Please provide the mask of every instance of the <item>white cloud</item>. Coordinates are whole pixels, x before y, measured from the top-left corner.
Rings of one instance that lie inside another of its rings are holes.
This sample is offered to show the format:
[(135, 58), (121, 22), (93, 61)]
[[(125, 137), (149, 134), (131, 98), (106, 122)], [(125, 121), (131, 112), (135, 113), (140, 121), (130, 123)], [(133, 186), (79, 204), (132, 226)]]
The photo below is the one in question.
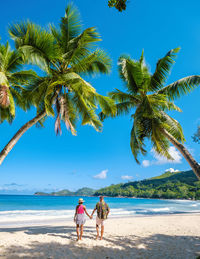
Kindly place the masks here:
[(125, 175), (121, 176), (121, 179), (124, 180), (132, 180), (133, 178), (133, 176)]
[(93, 178), (98, 179), (106, 179), (107, 177), (108, 170), (107, 169), (100, 172), (100, 173), (94, 176), (93, 177)]
[(12, 183), (8, 184), (4, 184), (3, 186), (11, 187), (14, 186), (23, 186), (23, 185), (15, 183)]
[(23, 188), (27, 185), (22, 184), (12, 183), (7, 183), (9, 184), (4, 184), (0, 186), (0, 190), (2, 191), (3, 190), (7, 191), (8, 190), (20, 190), (18, 191), (25, 189)]
[(175, 147), (171, 146), (168, 151), (171, 156), (173, 159), (174, 160), (169, 160), (165, 157), (162, 156), (157, 153), (152, 149), (151, 152), (155, 160), (143, 160), (143, 162), (142, 163), (143, 167), (147, 167), (151, 165), (159, 165), (171, 163), (174, 164), (180, 164), (182, 161), (182, 157), (180, 153)]
[(176, 170), (173, 168), (168, 168), (170, 169), (166, 169), (165, 172), (171, 172), (172, 173), (179, 172), (181, 170), (177, 170), (176, 168)]
[(169, 163), (178, 164), (182, 162), (181, 159), (182, 161), (182, 157), (180, 153), (175, 147), (171, 146), (169, 149), (169, 153), (173, 159), (174, 160), (169, 160), (166, 158), (162, 156), (161, 156), (154, 151), (153, 150), (153, 154), (156, 160), (157, 160), (156, 163), (157, 164), (164, 164)]
[(151, 166), (149, 165), (151, 164), (149, 160), (143, 160), (142, 162), (142, 166), (145, 167)]

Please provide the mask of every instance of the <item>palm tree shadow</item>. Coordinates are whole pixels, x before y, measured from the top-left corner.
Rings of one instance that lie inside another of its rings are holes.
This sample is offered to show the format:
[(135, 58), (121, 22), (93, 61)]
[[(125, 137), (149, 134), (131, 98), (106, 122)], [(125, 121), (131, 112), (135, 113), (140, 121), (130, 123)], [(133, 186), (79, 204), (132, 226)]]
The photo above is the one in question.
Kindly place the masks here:
[(83, 242), (79, 243), (75, 242), (75, 227), (57, 226), (49, 226), (45, 227), (37, 226), (39, 227), (8, 228), (0, 229), (0, 232), (5, 232), (14, 233), (20, 231), (24, 231), (26, 235), (50, 235), (55, 237), (59, 237), (58, 242), (51, 242), (31, 242), (28, 246), (12, 245), (4, 249), (0, 256), (3, 256), (4, 259), (63, 259), (89, 259), (87, 258), (96, 259), (114, 259), (118, 258), (125, 259), (132, 259), (136, 258), (145, 259), (161, 259), (194, 259), (200, 255), (200, 237), (184, 236), (173, 236), (161, 234), (157, 234), (146, 237), (144, 237), (133, 235), (123, 236), (117, 235), (111, 237), (108, 232), (105, 235), (104, 241), (93, 241), (93, 233), (95, 236), (95, 227), (85, 227), (84, 237)]
[[(26, 227), (8, 228), (1, 228), (0, 231), (1, 232), (15, 233), (19, 231), (23, 231), (25, 234), (30, 235), (36, 235), (47, 234), (53, 236), (57, 236), (62, 238), (71, 239), (76, 239), (77, 235), (76, 237), (75, 227), (65, 226), (35, 226), (31, 227)], [(91, 236), (86, 234), (88, 233), (92, 233), (95, 237), (96, 231), (94, 227), (87, 226), (85, 227), (84, 228), (84, 237), (87, 238), (91, 238)]]

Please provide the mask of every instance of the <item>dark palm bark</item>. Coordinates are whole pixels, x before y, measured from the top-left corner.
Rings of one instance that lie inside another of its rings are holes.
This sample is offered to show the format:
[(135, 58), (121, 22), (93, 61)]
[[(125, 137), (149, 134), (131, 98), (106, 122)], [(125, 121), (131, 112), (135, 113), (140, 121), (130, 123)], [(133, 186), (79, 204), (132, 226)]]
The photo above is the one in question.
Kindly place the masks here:
[(46, 112), (44, 111), (40, 113), (32, 119), (23, 125), (12, 138), (8, 143), (3, 149), (0, 154), (0, 166), (8, 154), (12, 149), (25, 132), (39, 121), (44, 117), (46, 116)]
[(193, 157), (189, 152), (184, 146), (184, 145), (177, 141), (170, 133), (165, 130), (162, 130), (163, 133), (172, 144), (176, 147), (186, 160), (189, 164), (193, 171), (196, 175), (199, 180), (200, 180), (200, 166), (199, 164)]

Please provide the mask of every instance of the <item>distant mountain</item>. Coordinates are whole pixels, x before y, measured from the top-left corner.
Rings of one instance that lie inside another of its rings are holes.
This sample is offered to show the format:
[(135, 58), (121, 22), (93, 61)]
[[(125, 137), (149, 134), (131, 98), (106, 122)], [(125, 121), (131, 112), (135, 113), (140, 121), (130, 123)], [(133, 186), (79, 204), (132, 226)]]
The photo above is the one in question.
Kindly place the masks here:
[(46, 196), (92, 196), (95, 192), (95, 190), (90, 188), (85, 187), (83, 188), (82, 188), (76, 191), (77, 192), (72, 192), (66, 189), (56, 192), (47, 193), (43, 192), (36, 192), (35, 195)]
[(96, 191), (94, 195), (103, 195), (115, 197), (118, 196), (136, 197), (151, 198), (155, 198), (178, 199), (200, 199), (200, 182), (195, 175), (191, 169), (190, 171), (180, 172), (170, 173), (172, 172), (167, 172), (159, 176), (144, 180), (140, 181), (129, 182), (125, 184), (119, 184), (110, 186)]
[(78, 196), (92, 196), (95, 192), (96, 190), (86, 187), (85, 187), (83, 188), (82, 188), (76, 191), (75, 194)]

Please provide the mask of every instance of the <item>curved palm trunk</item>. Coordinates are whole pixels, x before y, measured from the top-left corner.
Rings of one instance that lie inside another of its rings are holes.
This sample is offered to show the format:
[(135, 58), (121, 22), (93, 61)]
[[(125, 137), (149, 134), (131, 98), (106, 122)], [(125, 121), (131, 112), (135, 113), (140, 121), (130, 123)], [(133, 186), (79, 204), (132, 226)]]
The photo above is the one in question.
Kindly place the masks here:
[(12, 138), (4, 148), (1, 152), (0, 155), (0, 166), (8, 154), (12, 149), (25, 132), (34, 125), (40, 120), (44, 117), (45, 117), (46, 113), (45, 111), (44, 111), (40, 113), (32, 119), (23, 125)]
[(173, 137), (170, 133), (165, 130), (162, 130), (163, 133), (172, 144), (176, 147), (186, 160), (189, 164), (199, 180), (200, 180), (200, 166), (197, 161), (196, 161), (185, 147)]

